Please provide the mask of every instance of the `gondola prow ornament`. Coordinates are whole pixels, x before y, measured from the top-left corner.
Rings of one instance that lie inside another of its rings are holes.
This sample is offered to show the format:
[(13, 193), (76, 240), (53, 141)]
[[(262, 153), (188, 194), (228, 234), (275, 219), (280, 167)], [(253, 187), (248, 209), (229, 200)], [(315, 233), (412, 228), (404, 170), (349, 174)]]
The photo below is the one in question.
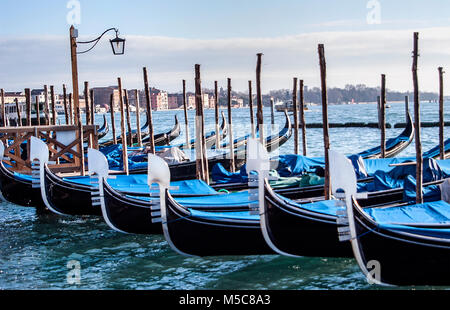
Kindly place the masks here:
[(44, 172), (45, 166), (49, 164), (49, 150), (47, 144), (43, 141), (35, 137), (31, 137), (30, 142), (30, 160), (32, 164), (32, 184), (35, 189), (40, 187), (41, 191), (41, 195), (44, 203), (47, 208), (54, 213), (60, 215), (64, 215), (64, 214), (53, 208), (47, 199), (47, 196), (45, 190), (45, 181)]
[(361, 270), (364, 274), (370, 284), (384, 284), (379, 281), (379, 277), (373, 275), (373, 272), (368, 270), (368, 266), (365, 265), (361, 256), (361, 252), (359, 248), (358, 237), (355, 227), (355, 221), (353, 211), (353, 199), (367, 199), (367, 194), (357, 194), (357, 177), (353, 166), (351, 162), (346, 156), (329, 149), (331, 183), (333, 195), (337, 198), (343, 200), (345, 209), (337, 211), (337, 215), (338, 233), (340, 241), (350, 241), (355, 258)]

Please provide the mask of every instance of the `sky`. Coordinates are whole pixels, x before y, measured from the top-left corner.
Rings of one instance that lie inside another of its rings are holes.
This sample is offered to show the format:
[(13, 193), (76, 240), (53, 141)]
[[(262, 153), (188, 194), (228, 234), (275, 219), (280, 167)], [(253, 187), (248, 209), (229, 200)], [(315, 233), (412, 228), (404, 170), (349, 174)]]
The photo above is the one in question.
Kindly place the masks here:
[[(302, 0), (128, 0), (0, 0), (0, 87), (10, 91), (41, 87), (45, 84), (55, 85), (58, 90), (62, 84), (71, 85), (70, 53), (68, 31), (72, 22), (79, 31), (80, 40), (93, 39), (110, 27), (119, 28), (121, 36), (127, 40), (125, 56), (113, 56), (108, 42), (114, 34), (108, 33), (90, 53), (79, 55), (79, 82), (88, 81), (92, 87), (117, 84), (117, 77), (121, 77), (125, 88), (143, 88), (142, 67), (149, 68), (151, 86), (174, 92), (181, 91), (181, 80), (186, 78), (190, 91), (194, 86), (194, 64), (201, 64), (203, 88), (212, 88), (215, 80), (225, 88), (227, 78), (231, 78), (234, 90), (247, 91), (248, 80), (255, 80), (256, 54), (263, 53), (262, 80), (263, 93), (273, 89), (291, 89), (293, 76), (303, 79), (309, 87), (320, 86), (320, 77), (317, 44), (324, 43), (327, 62), (327, 79), (329, 87), (343, 87), (348, 84), (380, 85), (381, 74), (386, 74), (388, 89), (404, 91), (412, 89), (411, 58), (413, 31), (420, 32), (419, 84), (422, 91), (438, 91), (438, 66), (450, 67), (450, 0), (322, 0), (318, 1)], [(79, 50), (86, 48), (80, 44)]]

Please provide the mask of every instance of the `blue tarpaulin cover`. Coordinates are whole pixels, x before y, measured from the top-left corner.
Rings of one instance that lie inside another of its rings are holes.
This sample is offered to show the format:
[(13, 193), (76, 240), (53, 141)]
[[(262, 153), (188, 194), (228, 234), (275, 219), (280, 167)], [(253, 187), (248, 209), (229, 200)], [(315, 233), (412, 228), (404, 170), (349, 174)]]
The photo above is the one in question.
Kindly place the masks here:
[(201, 211), (193, 209), (188, 209), (190, 212), (192, 217), (204, 218), (211, 219), (228, 219), (247, 220), (252, 221), (259, 222), (261, 216), (257, 215), (253, 215), (248, 212), (249, 211), (235, 212), (209, 212)]
[[(237, 206), (235, 207), (244, 206), (248, 206), (249, 204), (258, 203), (258, 200), (249, 200), (249, 194), (246, 190), (245, 192), (241, 192), (228, 194), (219, 194), (214, 196), (194, 197), (189, 197), (175, 198), (173, 199), (184, 207), (197, 207), (230, 206)], [(146, 197), (135, 197), (129, 196), (133, 198), (144, 201), (150, 201), (158, 198)]]
[[(145, 194), (150, 192), (147, 182), (147, 175), (117, 175), (115, 179), (108, 179), (108, 184), (114, 189), (120, 191), (131, 193)], [(180, 188), (169, 191), (174, 195), (217, 195), (218, 192), (201, 180), (188, 180), (184, 181), (171, 182), (171, 186)], [(90, 177), (68, 177), (63, 179), (72, 183), (97, 187), (97, 184), (90, 184), (91, 180)], [(151, 193), (158, 193), (158, 190), (152, 190)], [(157, 183), (152, 186), (157, 186)]]
[[(431, 149), (423, 154), (424, 158), (435, 158), (439, 156), (440, 154), (440, 147), (438, 144), (437, 146)], [(444, 148), (445, 152), (448, 152), (450, 149), (450, 139), (449, 139), (444, 142)]]

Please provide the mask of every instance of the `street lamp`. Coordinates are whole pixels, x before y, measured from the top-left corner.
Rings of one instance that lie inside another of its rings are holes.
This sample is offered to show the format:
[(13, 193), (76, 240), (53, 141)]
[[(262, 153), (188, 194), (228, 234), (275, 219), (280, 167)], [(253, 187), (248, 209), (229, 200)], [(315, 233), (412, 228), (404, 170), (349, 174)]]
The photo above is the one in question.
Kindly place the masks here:
[[(115, 28), (111, 28), (106, 30), (98, 37), (93, 40), (87, 41), (81, 41), (77, 42), (78, 34), (78, 30), (71, 26), (70, 31), (71, 58), (72, 70), (73, 95), (75, 114), (75, 124), (78, 124), (79, 97), (78, 78), (78, 74), (77, 55), (86, 53), (92, 50), (98, 43), (105, 34), (111, 31), (115, 31), (116, 37), (110, 40), (110, 42), (114, 55), (123, 55), (125, 48), (125, 39), (118, 37), (119, 31)], [(77, 52), (77, 44), (92, 44), (92, 46), (85, 51)]]

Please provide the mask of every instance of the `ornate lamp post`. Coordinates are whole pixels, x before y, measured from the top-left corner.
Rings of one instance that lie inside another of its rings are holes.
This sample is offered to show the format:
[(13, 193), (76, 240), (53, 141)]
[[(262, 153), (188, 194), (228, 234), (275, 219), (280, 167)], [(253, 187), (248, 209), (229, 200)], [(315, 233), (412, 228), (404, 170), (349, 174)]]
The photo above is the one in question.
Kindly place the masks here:
[[(79, 106), (79, 97), (78, 76), (78, 72), (77, 55), (86, 53), (92, 50), (98, 43), (104, 35), (110, 31), (115, 31), (116, 37), (110, 40), (111, 45), (114, 55), (123, 55), (125, 48), (125, 39), (118, 37), (119, 31), (115, 28), (111, 28), (104, 31), (100, 36), (93, 40), (87, 41), (77, 41), (78, 35), (78, 30), (71, 26), (70, 31), (71, 60), (72, 68), (73, 95), (74, 105), (75, 119), (75, 123), (78, 124), (78, 117), (77, 113)], [(90, 48), (84, 51), (77, 52), (77, 44), (93, 44)]]

